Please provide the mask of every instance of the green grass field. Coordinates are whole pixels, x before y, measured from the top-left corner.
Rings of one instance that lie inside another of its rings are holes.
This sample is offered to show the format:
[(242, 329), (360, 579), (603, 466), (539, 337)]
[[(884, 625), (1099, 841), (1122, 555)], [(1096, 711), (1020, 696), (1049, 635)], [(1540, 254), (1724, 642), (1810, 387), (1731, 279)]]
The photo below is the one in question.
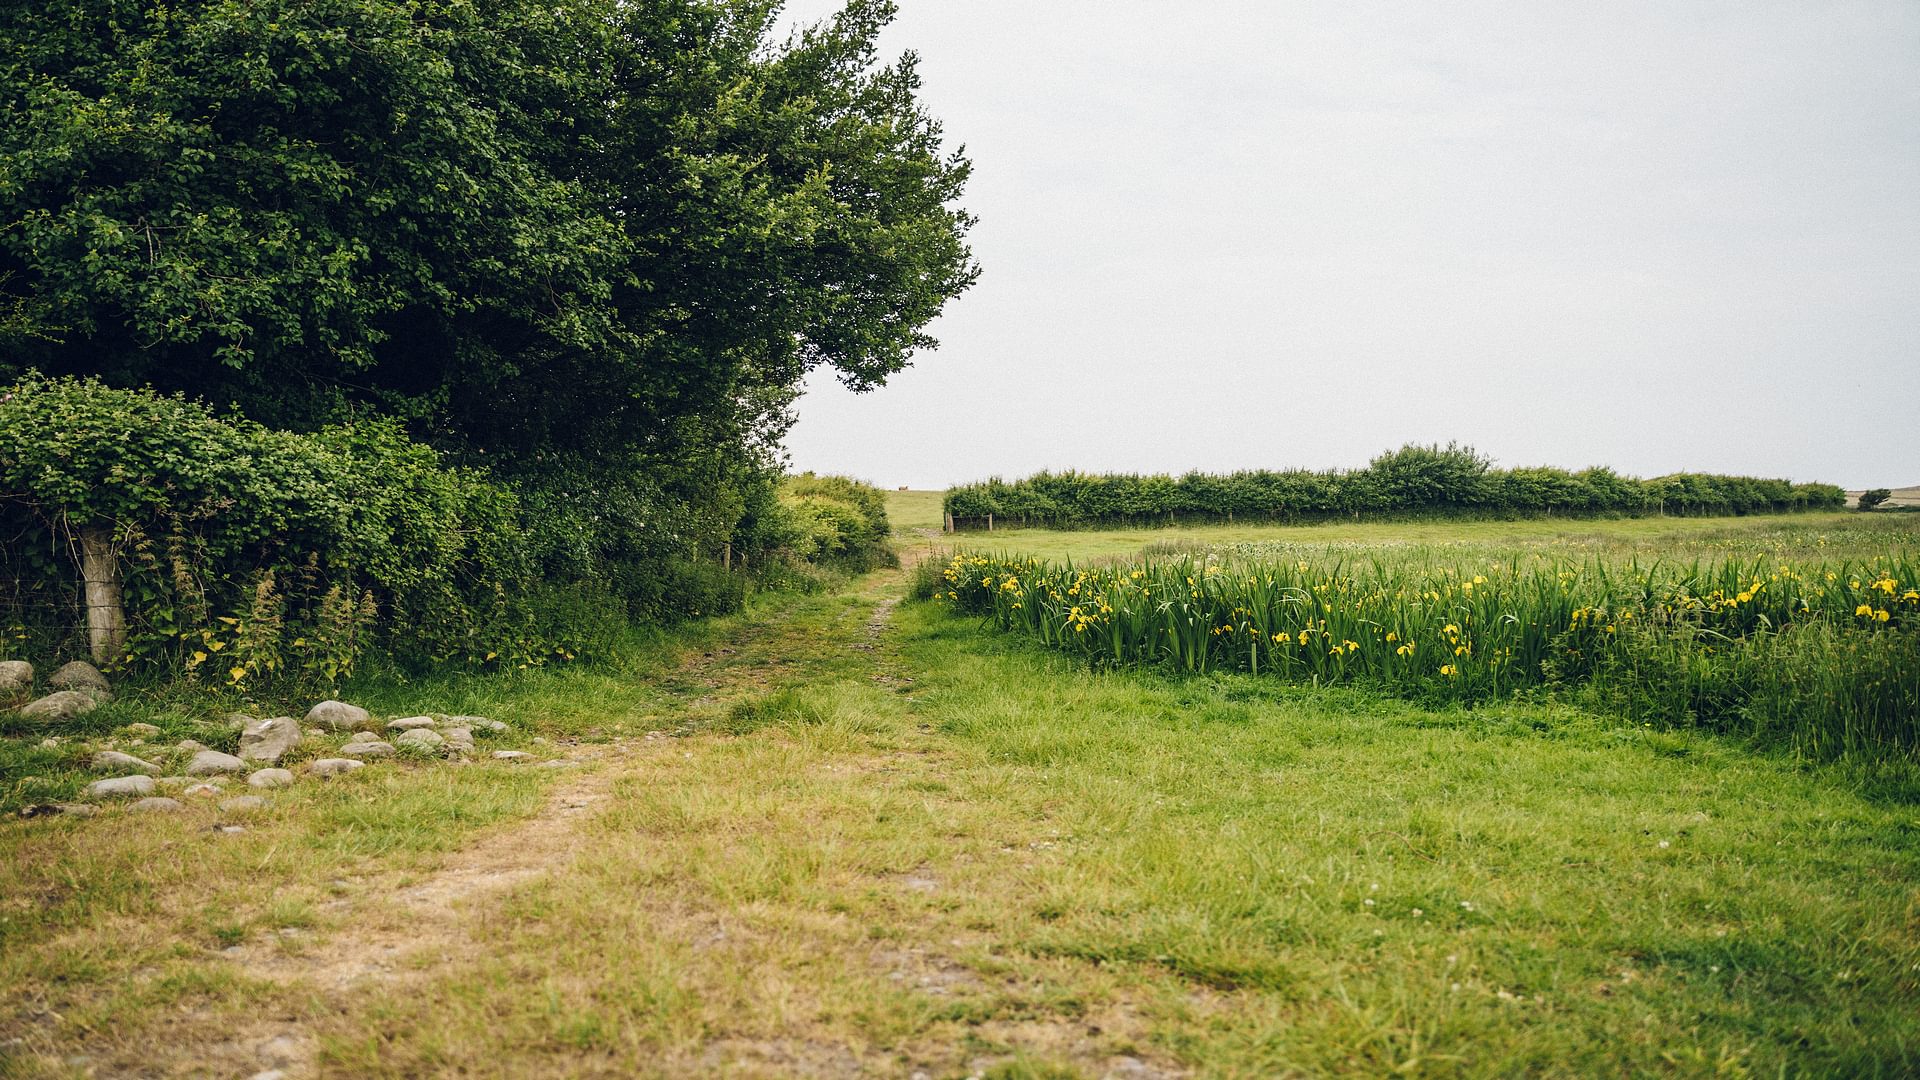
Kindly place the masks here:
[[(1920, 782), (1901, 764), (1812, 765), (1699, 732), (1649, 730), (1551, 701), (1432, 709), (1356, 689), (1315, 689), (1254, 675), (1099, 671), (928, 603), (901, 603), (907, 572), (886, 570), (809, 597), (762, 597), (748, 614), (634, 645), (605, 667), (348, 688), (380, 711), (480, 711), (515, 724), (512, 745), (579, 762), (572, 768), (383, 763), (333, 782), (303, 781), (229, 834), (217, 809), (0, 822), (0, 1075), (308, 1076), (748, 1076), (1111, 1077), (1426, 1076), (1909, 1076), (1920, 1070)], [(1779, 521), (1744, 519), (969, 534), (959, 541), (1074, 559), (1132, 555), (1149, 545), (1600, 545), (1611, 549), (1760, 544)], [(134, 717), (155, 717), (170, 738), (214, 736), (218, 704), (129, 698), (108, 718), (50, 748), (16, 730), (1, 750), (13, 785), (27, 761), (47, 786), (78, 783), (77, 760)], [(939, 527), (937, 493), (890, 493), (890, 515), (910, 559)], [(1794, 521), (1842, 536), (1857, 518)], [(1911, 532), (1856, 540), (1912, 547)]]

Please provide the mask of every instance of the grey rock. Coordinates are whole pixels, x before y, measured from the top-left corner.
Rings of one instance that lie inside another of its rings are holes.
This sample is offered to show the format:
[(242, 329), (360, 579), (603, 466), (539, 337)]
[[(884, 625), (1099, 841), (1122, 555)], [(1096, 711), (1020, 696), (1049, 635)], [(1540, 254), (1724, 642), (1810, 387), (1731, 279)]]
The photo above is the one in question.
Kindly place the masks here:
[(230, 713), (224, 715), (221, 720), (221, 725), (227, 730), (236, 734), (243, 732), (247, 726), (256, 722), (256, 718), (250, 715), (241, 713)]
[(99, 692), (83, 690), (62, 690), (47, 695), (20, 708), (19, 713), (23, 719), (55, 722), (71, 719), (93, 711), (104, 697)]
[(451, 716), (446, 718), (445, 727), (466, 727), (478, 733), (499, 734), (509, 730), (508, 725), (502, 722), (478, 716)]
[(365, 763), (354, 759), (338, 758), (327, 758), (313, 761), (309, 767), (310, 775), (328, 777), (345, 774), (364, 767)]
[(369, 738), (370, 739), (353, 741), (342, 747), (339, 752), (342, 757), (364, 759), (380, 759), (392, 757), (396, 751), (394, 746), (388, 742)]
[(350, 731), (363, 727), (371, 722), (370, 714), (363, 708), (335, 700), (327, 700), (314, 705), (306, 715), (303, 723), (327, 731)]
[(159, 766), (132, 755), (116, 751), (107, 750), (95, 753), (91, 759), (90, 766), (93, 770), (124, 773), (133, 772), (146, 774), (151, 776), (158, 775), (161, 771)]
[(548, 768), (569, 768), (577, 766), (579, 763), (569, 759), (555, 759), (541, 762), (539, 767)]
[(202, 782), (190, 785), (183, 790), (183, 796), (191, 797), (210, 798), (223, 795), (224, 791), (219, 784), (210, 782)]
[(151, 795), (155, 788), (155, 781), (152, 777), (143, 775), (132, 775), (96, 781), (87, 786), (87, 794), (93, 798), (127, 797), (131, 796), (142, 797)]
[(58, 813), (78, 817), (89, 817), (97, 815), (99, 811), (98, 807), (86, 804), (74, 803), (57, 804)]
[(262, 797), (253, 795), (243, 795), (223, 800), (218, 806), (221, 811), (227, 813), (249, 813), (262, 811), (268, 808), (270, 804), (268, 800)]
[(49, 677), (48, 684), (56, 690), (93, 690), (106, 691), (110, 690), (110, 684), (104, 675), (93, 665), (84, 661), (71, 661), (58, 669)]
[(435, 752), (441, 751), (447, 741), (438, 733), (430, 729), (417, 728), (403, 732), (395, 741), (396, 747), (416, 747)]
[(143, 812), (176, 812), (184, 809), (183, 804), (171, 798), (163, 797), (148, 797), (139, 799), (130, 805), (130, 809)]
[(23, 696), (30, 691), (34, 680), (34, 668), (29, 662), (17, 660), (0, 661), (0, 696), (8, 697)]
[(191, 782), (189, 777), (176, 775), (158, 777), (157, 782), (160, 787), (169, 789), (183, 787)]
[(424, 716), (414, 716), (391, 720), (385, 725), (388, 731), (400, 732), (423, 729), (430, 729), (437, 726), (437, 722), (432, 717)]
[(239, 757), (211, 750), (204, 749), (195, 753), (185, 772), (190, 776), (202, 776), (241, 773), (247, 771), (249, 765)]
[(125, 730), (131, 735), (142, 739), (157, 738), (162, 734), (162, 730), (155, 725), (147, 723), (134, 723), (127, 725)]
[(522, 763), (534, 761), (535, 755), (522, 751), (510, 750), (499, 750), (492, 752), (491, 757), (495, 760), (514, 763)]
[(255, 762), (276, 763), (300, 741), (302, 733), (298, 723), (290, 717), (278, 717), (268, 719), (247, 721), (240, 735), (239, 758)]
[(261, 789), (270, 789), (291, 786), (294, 782), (294, 775), (288, 770), (281, 768), (268, 768), (256, 771), (248, 776), (247, 782), (250, 787)]
[(211, 749), (204, 744), (192, 739), (187, 739), (175, 744), (174, 750), (187, 753), (197, 753)]

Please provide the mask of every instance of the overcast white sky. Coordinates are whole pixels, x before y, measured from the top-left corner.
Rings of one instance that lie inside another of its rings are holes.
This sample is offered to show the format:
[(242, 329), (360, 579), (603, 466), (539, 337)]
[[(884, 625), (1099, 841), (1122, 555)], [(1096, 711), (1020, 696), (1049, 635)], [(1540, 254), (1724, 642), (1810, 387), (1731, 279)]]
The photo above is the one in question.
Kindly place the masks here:
[[(943, 344), (881, 390), (856, 396), (817, 376), (789, 441), (794, 466), (920, 488), (1052, 468), (1138, 471), (1356, 465), (1401, 442), (1463, 440), (1505, 464), (1610, 465), (1640, 476), (1692, 468), (1864, 485), (1920, 484), (1920, 3), (1314, 3), (1112, 0), (905, 0), (884, 44), (921, 54), (925, 102), (976, 163), (965, 205), (981, 218), (972, 239), (985, 274), (932, 328)], [(789, 14), (811, 20), (837, 7), (830, 0), (795, 0)]]

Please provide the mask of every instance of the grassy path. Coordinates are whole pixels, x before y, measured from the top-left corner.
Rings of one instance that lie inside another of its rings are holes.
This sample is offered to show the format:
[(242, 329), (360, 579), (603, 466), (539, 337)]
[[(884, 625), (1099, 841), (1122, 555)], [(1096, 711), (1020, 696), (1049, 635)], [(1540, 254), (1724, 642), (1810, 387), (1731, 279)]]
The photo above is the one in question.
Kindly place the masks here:
[(624, 672), (559, 676), (522, 687), (517, 710), (602, 732), (569, 748), (580, 767), (552, 772), (485, 766), (365, 770), (348, 784), (308, 787), (244, 836), (208, 834), (204, 820), (12, 822), (0, 827), (0, 1072), (8, 1075), (593, 1076), (1161, 1077), (1311, 1075), (1909, 1075), (1920, 1066), (1920, 841), (1905, 798), (1704, 739), (1646, 737), (1560, 709), (1516, 705), (1454, 713), (1237, 677), (1179, 681), (1147, 674), (1093, 675), (920, 606), (897, 606), (903, 574), (888, 571), (715, 628), (702, 643)]

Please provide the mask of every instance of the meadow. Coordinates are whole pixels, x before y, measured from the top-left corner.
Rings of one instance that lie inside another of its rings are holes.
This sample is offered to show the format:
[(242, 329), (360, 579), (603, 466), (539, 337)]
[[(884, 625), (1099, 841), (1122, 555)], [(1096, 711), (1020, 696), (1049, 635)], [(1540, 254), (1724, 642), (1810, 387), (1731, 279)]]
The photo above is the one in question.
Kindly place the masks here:
[(1541, 534), (1438, 542), (1348, 541), (1159, 542), (1138, 559), (1108, 558), (1087, 565), (1017, 554), (956, 553), (943, 568), (924, 566), (916, 591), (1100, 666), (1161, 665), (1191, 673), (1225, 667), (1321, 685), (1359, 682), (1434, 702), (1494, 700), (1537, 687), (1570, 688), (1631, 720), (1735, 730), (1816, 756), (1911, 754), (1920, 749), (1920, 562), (1913, 557), (1917, 530), (1898, 517), (1841, 522), (1782, 519), (1738, 528), (1637, 530), (1637, 538)]
[[(407, 1076), (894, 1076), (1034, 1078), (1319, 1076), (1908, 1076), (1920, 1069), (1920, 940), (1914, 935), (1920, 773), (1901, 755), (1819, 757), (1698, 726), (1649, 727), (1570, 694), (1426, 694), (1363, 679), (1320, 681), (1224, 662), (1103, 664), (948, 602), (906, 600), (915, 571), (880, 569), (804, 594), (762, 594), (742, 614), (629, 641), (605, 662), (352, 687), (379, 714), (435, 708), (508, 720), (514, 745), (572, 760), (570, 768), (390, 763), (286, 790), (236, 834), (210, 805), (175, 815), (13, 820), (0, 824), (0, 1075)], [(1380, 567), (1412, 583), (1416, 567), (1504, 563), (1503, 600), (1538, 566), (1771, 559), (1902, 573), (1915, 557), (1912, 533), (1853, 514), (1806, 518), (995, 533), (961, 537), (1009, 566), (1040, 558), (1110, 582), (1150, 563), (1170, 589), (1173, 566), (1239, 566)], [(210, 735), (221, 703), (127, 696), (34, 761), (48, 777), (141, 716), (175, 737)], [(899, 550), (941, 574), (950, 563), (936, 496), (888, 493)], [(1875, 636), (1912, 633), (1892, 613)]]

